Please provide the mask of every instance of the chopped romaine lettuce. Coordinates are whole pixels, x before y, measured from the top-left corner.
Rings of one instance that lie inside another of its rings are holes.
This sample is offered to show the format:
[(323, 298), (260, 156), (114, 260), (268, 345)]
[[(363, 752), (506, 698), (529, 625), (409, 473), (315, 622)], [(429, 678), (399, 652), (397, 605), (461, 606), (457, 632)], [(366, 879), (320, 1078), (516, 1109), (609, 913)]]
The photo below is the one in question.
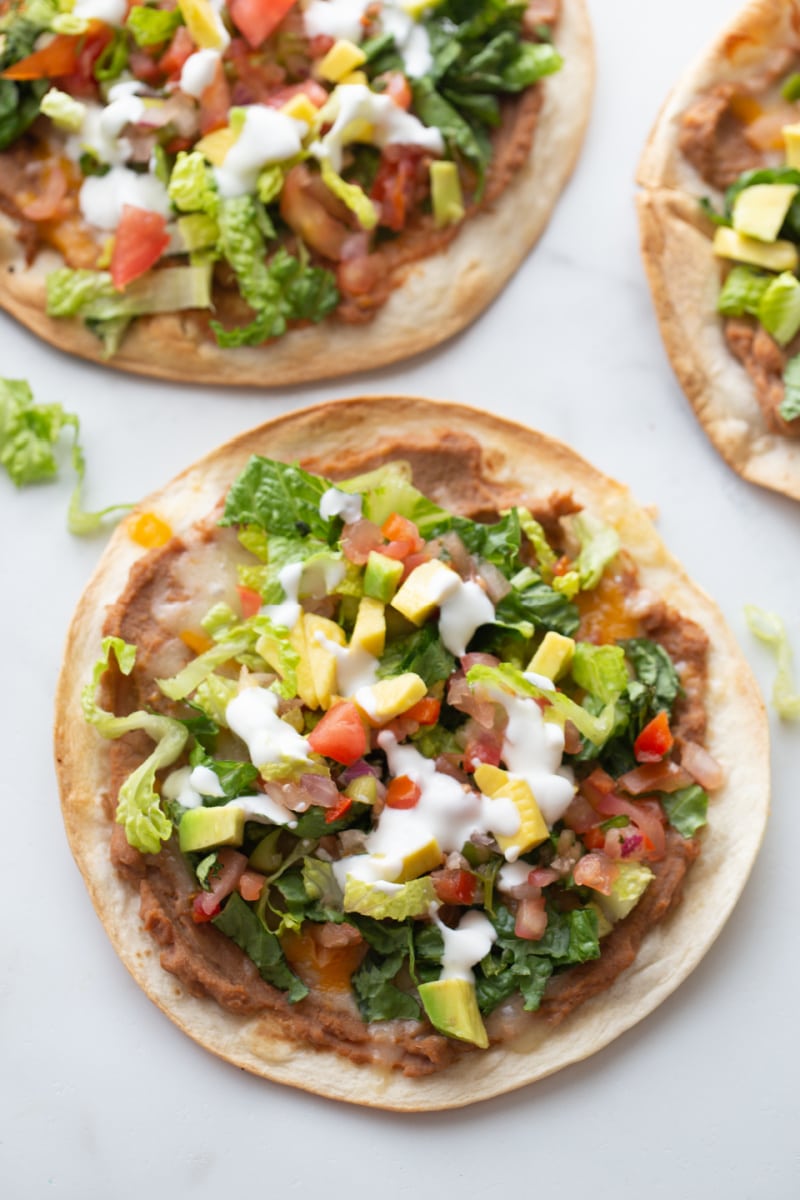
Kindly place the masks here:
[(387, 891), (380, 885), (371, 884), (347, 875), (344, 893), (344, 911), (380, 919), (403, 920), (407, 918), (425, 916), (437, 900), (433, 883), (429, 876), (411, 880), (399, 886), (387, 885)]
[(792, 676), (792, 653), (787, 632), (783, 620), (776, 613), (765, 610), (753, 605), (746, 605), (744, 611), (749, 628), (754, 635), (772, 648), (776, 655), (778, 669), (772, 692), (772, 701), (779, 715), (785, 719), (800, 720), (800, 694), (794, 684)]

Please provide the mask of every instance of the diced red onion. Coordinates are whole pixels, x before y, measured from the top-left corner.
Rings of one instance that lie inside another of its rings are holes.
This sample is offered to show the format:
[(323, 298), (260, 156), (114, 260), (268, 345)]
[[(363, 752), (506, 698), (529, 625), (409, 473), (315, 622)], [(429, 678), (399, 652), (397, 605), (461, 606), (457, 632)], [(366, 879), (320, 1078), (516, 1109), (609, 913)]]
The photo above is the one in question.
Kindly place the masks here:
[(708, 790), (714, 790), (723, 785), (725, 776), (723, 769), (720, 765), (706, 749), (697, 743), (691, 742), (684, 742), (681, 746), (681, 765), (693, 778), (700, 786)]
[(642, 765), (620, 776), (617, 782), (617, 786), (632, 795), (637, 796), (654, 791), (673, 792), (691, 784), (694, 780), (687, 770), (670, 759), (657, 763)]
[(339, 777), (339, 782), (344, 788), (354, 780), (366, 776), (378, 777), (378, 770), (364, 759), (359, 759), (357, 762), (346, 768)]
[(361, 518), (355, 522), (345, 525), (342, 531), (341, 542), (343, 553), (348, 560), (358, 565), (365, 565), (371, 551), (381, 549), (384, 543), (383, 535), (377, 525), (365, 518)]
[(550, 867), (540, 867), (532, 870), (528, 876), (528, 882), (533, 886), (543, 888), (560, 878), (558, 871)]
[(300, 777), (300, 784), (305, 790), (310, 799), (310, 804), (325, 808), (331, 808), (339, 804), (342, 798), (336, 785), (328, 776), (307, 773)]
[(486, 586), (486, 590), (490, 600), (496, 605), (511, 591), (511, 584), (495, 565), (487, 561), (481, 561), (479, 568), (479, 574)]

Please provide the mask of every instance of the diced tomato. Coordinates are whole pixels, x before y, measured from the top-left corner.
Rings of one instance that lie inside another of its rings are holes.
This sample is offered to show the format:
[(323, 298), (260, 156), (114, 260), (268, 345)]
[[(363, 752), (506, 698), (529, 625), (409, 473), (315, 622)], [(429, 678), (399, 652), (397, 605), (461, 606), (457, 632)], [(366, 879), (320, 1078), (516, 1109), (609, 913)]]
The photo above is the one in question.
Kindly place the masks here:
[(309, 53), (312, 60), (320, 59), (324, 57), (334, 44), (335, 38), (325, 34), (316, 35), (309, 39)]
[(499, 766), (501, 760), (502, 750), (501, 740), (491, 732), (487, 732), (485, 735), (478, 733), (468, 739), (465, 747), (463, 759), (463, 767), (466, 772), (471, 773), (481, 764)]
[(394, 102), (400, 108), (407, 110), (411, 107), (412, 99), (412, 92), (407, 77), (400, 71), (389, 71), (382, 77), (385, 82), (385, 92)]
[(130, 282), (146, 273), (159, 259), (169, 244), (170, 239), (166, 229), (166, 217), (131, 205), (124, 205), (121, 220), (116, 232), (110, 267), (111, 278), (115, 288), (122, 289)]
[(393, 779), (388, 786), (385, 802), (387, 807), (398, 809), (408, 809), (417, 805), (421, 795), (421, 790), (417, 784), (407, 776), (403, 775)]
[(605, 895), (609, 895), (619, 874), (619, 866), (604, 854), (599, 852), (584, 855), (574, 867), (573, 877), (577, 886), (587, 886)]
[(431, 877), (438, 898), (443, 904), (464, 905), (471, 905), (474, 901), (477, 888), (477, 882), (475, 876), (469, 871), (459, 868), (450, 869), (446, 868), (432, 872)]
[(674, 739), (669, 727), (669, 720), (667, 712), (662, 710), (644, 727), (634, 742), (634, 755), (638, 763), (651, 763), (660, 761), (671, 749), (674, 743)]
[(309, 745), (314, 752), (326, 756), (343, 765), (350, 766), (363, 756), (367, 749), (367, 734), (355, 704), (350, 701), (342, 701), (330, 709), (323, 717), (308, 737)]
[[(594, 827), (587, 830), (581, 835), (581, 839), (584, 845), (590, 850), (603, 850), (606, 842), (606, 835), (599, 825), (595, 825)], [(595, 818), (597, 814), (592, 814)]]
[(598, 814), (604, 817), (626, 815), (643, 838), (645, 856), (656, 862), (663, 857), (665, 849), (665, 837), (663, 825), (663, 813), (658, 801), (633, 803), (618, 795), (613, 789), (613, 780), (601, 769), (597, 768), (580, 784), (580, 790)]
[(372, 199), (381, 205), (380, 224), (396, 232), (404, 229), (409, 213), (413, 211), (422, 178), (427, 177), (427, 171), (423, 172), (421, 168), (424, 158), (423, 153), (417, 147), (389, 146), (384, 151), (370, 194)]
[[(282, 107), (296, 95), (304, 95), (309, 98), (316, 108), (320, 108), (327, 102), (328, 94), (324, 88), (314, 79), (308, 79), (299, 83), (283, 86), (272, 92), (265, 98), (264, 103), (271, 107)], [(327, 39), (328, 43), (333, 44), (333, 39)]]
[[(170, 78), (177, 77), (186, 61), (195, 52), (196, 47), (187, 27), (179, 24), (167, 49), (159, 60), (157, 65), (158, 71)], [(131, 68), (138, 77), (138, 73), (133, 66)]]
[(207, 909), (204, 903), (204, 899), (205, 893), (199, 893), (194, 899), (192, 909), (192, 918), (195, 923), (203, 923), (211, 921), (220, 911), (220, 906), (218, 905), (214, 908)]
[(390, 542), (380, 547), (380, 553), (389, 558), (399, 561), (406, 561), (412, 553), (414, 548), (414, 543), (408, 539), (398, 539)]
[(247, 868), (247, 860), (246, 856), (228, 846), (218, 852), (217, 857), (219, 865), (218, 870), (209, 876), (210, 890), (199, 893), (193, 903), (193, 919), (197, 922), (211, 919), (219, 912), (221, 901), (236, 889), (243, 874)]
[(249, 869), (245, 869), (239, 880), (238, 887), (239, 892), (243, 898), (248, 901), (254, 901), (259, 900), (266, 878), (262, 873)]
[(404, 713), (404, 716), (419, 723), (421, 725), (435, 725), (439, 717), (442, 702), (432, 697), (424, 697)]
[(261, 609), (263, 602), (261, 595), (253, 589), (242, 585), (237, 585), (237, 591), (240, 600), (242, 615), (245, 619), (249, 618), (257, 614)]
[(234, 25), (244, 36), (253, 49), (257, 49), (277, 27), (296, 2), (296, 0), (229, 0), (229, 12)]
[[(145, 48), (139, 48), (133, 47), (129, 53), (128, 68), (133, 76), (139, 81), (155, 86), (161, 85), (166, 69), (161, 65), (163, 60), (157, 61), (152, 52)], [(173, 70), (170, 74), (172, 78), (176, 78), (178, 73)], [(185, 26), (180, 26), (178, 32), (185, 31)]]
[(352, 797), (343, 794), (338, 804), (326, 810), (324, 819), (326, 824), (332, 824), (346, 814), (349, 810), (353, 802)]
[(203, 135), (224, 127), (228, 124), (228, 116), (231, 105), (231, 95), (222, 60), (218, 59), (216, 63), (213, 77), (211, 82), (202, 92), (200, 99), (201, 108), (200, 115), (200, 128)]
[(381, 527), (381, 532), (388, 541), (399, 540), (408, 541), (412, 543), (415, 552), (421, 550), (424, 542), (415, 523), (395, 512), (386, 519)]
[(57, 78), (72, 74), (77, 68), (79, 53), (83, 39), (82, 35), (58, 34), (46, 46), (20, 60), (2, 72), (2, 77), (11, 80), (23, 81), (47, 78)]
[(522, 899), (518, 904), (515, 921), (515, 936), (527, 940), (540, 940), (546, 931), (548, 919), (543, 896)]

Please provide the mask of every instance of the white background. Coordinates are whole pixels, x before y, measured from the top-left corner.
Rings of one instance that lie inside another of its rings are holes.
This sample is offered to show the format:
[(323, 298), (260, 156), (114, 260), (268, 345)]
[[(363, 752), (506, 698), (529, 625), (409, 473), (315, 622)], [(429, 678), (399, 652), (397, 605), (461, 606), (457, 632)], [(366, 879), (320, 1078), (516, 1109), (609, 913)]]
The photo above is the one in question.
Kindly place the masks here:
[[(786, 1200), (800, 1195), (796, 1109), (799, 984), (796, 911), (799, 820), (796, 776), (800, 731), (772, 719), (774, 777), (772, 821), (749, 884), (721, 937), (688, 981), (649, 1018), (590, 1060), (520, 1092), (450, 1114), (399, 1116), (339, 1105), (250, 1077), (200, 1050), (151, 1005), (115, 957), (72, 861), (61, 823), (50, 743), (52, 698), (68, 620), (104, 542), (74, 540), (65, 530), (69, 470), (59, 483), (18, 493), (0, 477), (0, 706), (0, 801), (3, 817), (0, 983), (0, 1193), (9, 1200), (233, 1195), (363, 1197), (485, 1197), (495, 1189), (521, 1196), (690, 1198), (721, 1194), (730, 1200)], [(39, 401), (59, 401), (80, 416), (88, 460), (89, 507), (141, 497), (230, 435), (282, 412), (335, 396), (371, 392), (427, 394), (480, 406), (560, 436), (659, 510), (661, 533), (695, 578), (719, 601), (767, 693), (774, 675), (771, 659), (744, 629), (743, 604), (754, 601), (783, 613), (800, 652), (797, 505), (744, 483), (723, 464), (704, 437), (672, 376), (660, 343), (638, 255), (633, 178), (640, 147), (673, 80), (737, 7), (731, 0), (590, 0), (597, 41), (598, 84), (594, 111), (581, 163), (540, 244), (498, 301), (470, 330), (433, 354), (362, 378), (282, 392), (232, 392), (160, 385), (71, 361), (0, 317), (0, 374), (29, 380)]]

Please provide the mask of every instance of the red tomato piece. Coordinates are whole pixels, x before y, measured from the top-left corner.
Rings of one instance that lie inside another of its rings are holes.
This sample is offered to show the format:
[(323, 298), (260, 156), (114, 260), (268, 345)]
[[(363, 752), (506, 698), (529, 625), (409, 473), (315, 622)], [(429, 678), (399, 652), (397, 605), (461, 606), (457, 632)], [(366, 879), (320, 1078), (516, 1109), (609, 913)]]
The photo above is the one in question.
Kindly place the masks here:
[(329, 710), (309, 735), (308, 742), (313, 751), (346, 766), (350, 766), (363, 756), (367, 748), (367, 735), (356, 706), (350, 701), (342, 701)]
[(232, 21), (253, 48), (258, 48), (277, 27), (297, 1), (295, 0), (229, 0), (229, 10)]
[(389, 71), (382, 77), (385, 81), (385, 92), (394, 102), (399, 107), (405, 110), (410, 109), (413, 97), (407, 77), (401, 71)]
[(224, 127), (228, 124), (228, 116), (231, 105), (231, 95), (222, 60), (218, 59), (216, 63), (214, 74), (211, 82), (202, 92), (200, 99), (201, 108), (200, 117), (200, 131), (204, 135)]
[(351, 796), (343, 795), (338, 803), (331, 808), (326, 810), (324, 819), (326, 824), (332, 824), (344, 815), (350, 808), (353, 802)]
[[(170, 43), (158, 63), (157, 70), (171, 78), (178, 76), (188, 58), (195, 52), (196, 47), (186, 25), (180, 25), (176, 30)], [(134, 73), (138, 74), (133, 66)]]
[(82, 35), (58, 34), (44, 47), (20, 60), (1, 73), (3, 78), (20, 81), (47, 78), (56, 78), (72, 74), (77, 68), (79, 51), (82, 41)]
[(397, 513), (392, 513), (381, 526), (381, 532), (388, 541), (407, 541), (412, 543), (413, 551), (417, 552), (422, 549), (424, 542), (415, 523)]
[(431, 877), (438, 898), (443, 904), (466, 905), (471, 905), (475, 899), (477, 884), (475, 876), (469, 871), (459, 868), (450, 869), (446, 868), (431, 873)]
[(248, 901), (254, 901), (258, 900), (261, 894), (266, 878), (262, 873), (249, 869), (245, 869), (239, 880), (238, 887), (239, 892), (243, 898)]
[(606, 842), (606, 835), (599, 825), (587, 830), (581, 835), (581, 839), (584, 845), (590, 850), (603, 850)]
[(239, 596), (242, 612), (242, 616), (246, 619), (253, 616), (258, 613), (263, 603), (261, 595), (255, 590), (245, 586), (237, 585), (237, 592)]
[(438, 720), (442, 702), (432, 697), (424, 697), (403, 714), (406, 717), (417, 722), (421, 725), (435, 725)]
[(674, 743), (674, 739), (669, 727), (669, 721), (667, 712), (662, 710), (644, 727), (634, 742), (634, 755), (638, 763), (650, 763), (659, 762), (671, 749)]
[(170, 239), (166, 229), (166, 217), (131, 205), (124, 205), (121, 220), (116, 232), (110, 267), (112, 281), (116, 289), (122, 289), (130, 282), (146, 273), (159, 259), (169, 244)]
[(407, 776), (398, 776), (392, 780), (388, 787), (385, 802), (387, 807), (398, 809), (408, 809), (416, 806), (421, 795), (421, 790), (417, 784)]
[(192, 909), (192, 918), (195, 923), (203, 923), (211, 921), (216, 914), (221, 910), (218, 904), (215, 909), (207, 911), (202, 900), (206, 893), (199, 893), (194, 899)]

